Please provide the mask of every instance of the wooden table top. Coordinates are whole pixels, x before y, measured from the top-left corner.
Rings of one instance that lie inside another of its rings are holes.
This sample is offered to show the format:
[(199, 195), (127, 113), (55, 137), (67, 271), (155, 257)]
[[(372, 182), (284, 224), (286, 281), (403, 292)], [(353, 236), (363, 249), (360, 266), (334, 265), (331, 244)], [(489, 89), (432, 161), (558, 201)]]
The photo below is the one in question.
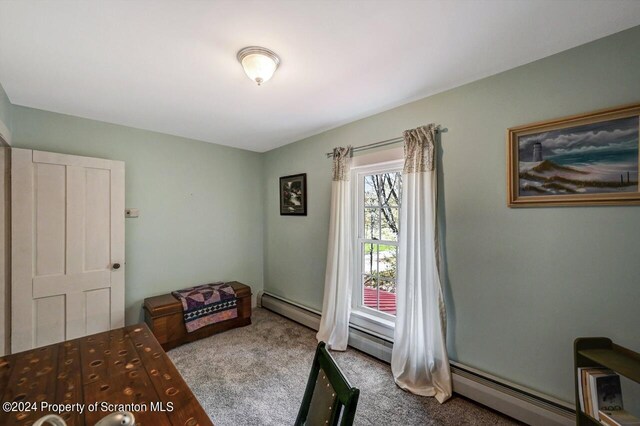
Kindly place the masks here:
[[(0, 425), (30, 424), (46, 414), (56, 413), (57, 406), (46, 404), (78, 404), (59, 414), (70, 425), (92, 425), (111, 412), (123, 410), (133, 412), (137, 425), (171, 425), (178, 426), (212, 425), (211, 421), (146, 324), (138, 324), (19, 353), (0, 358), (0, 392), (3, 408), (0, 412)], [(128, 404), (128, 408), (116, 407), (108, 404)], [(14, 406), (8, 408), (7, 402)]]

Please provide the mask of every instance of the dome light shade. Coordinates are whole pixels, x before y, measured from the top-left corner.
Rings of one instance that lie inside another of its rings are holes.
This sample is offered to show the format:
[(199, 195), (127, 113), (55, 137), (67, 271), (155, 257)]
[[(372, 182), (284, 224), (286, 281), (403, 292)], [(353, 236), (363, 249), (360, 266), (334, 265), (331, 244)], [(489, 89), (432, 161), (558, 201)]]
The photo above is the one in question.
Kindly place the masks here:
[(280, 62), (279, 57), (272, 51), (263, 47), (253, 46), (242, 48), (238, 53), (237, 58), (242, 65), (248, 77), (259, 85), (271, 79)]

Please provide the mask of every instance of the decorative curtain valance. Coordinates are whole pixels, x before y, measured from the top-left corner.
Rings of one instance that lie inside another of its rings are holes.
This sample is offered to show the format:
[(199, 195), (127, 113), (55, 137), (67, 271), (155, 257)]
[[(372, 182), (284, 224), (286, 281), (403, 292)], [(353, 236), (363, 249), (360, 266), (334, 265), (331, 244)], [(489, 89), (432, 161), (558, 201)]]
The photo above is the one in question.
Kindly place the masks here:
[(428, 125), (419, 127), (415, 129), (403, 131), (405, 142), (404, 147), (405, 157), (404, 174), (429, 171), (434, 170), (434, 155), (436, 128), (435, 124)]
[(334, 148), (333, 153), (333, 181), (349, 180), (350, 163), (352, 155), (352, 147), (350, 146), (345, 147), (347, 148), (339, 147)]

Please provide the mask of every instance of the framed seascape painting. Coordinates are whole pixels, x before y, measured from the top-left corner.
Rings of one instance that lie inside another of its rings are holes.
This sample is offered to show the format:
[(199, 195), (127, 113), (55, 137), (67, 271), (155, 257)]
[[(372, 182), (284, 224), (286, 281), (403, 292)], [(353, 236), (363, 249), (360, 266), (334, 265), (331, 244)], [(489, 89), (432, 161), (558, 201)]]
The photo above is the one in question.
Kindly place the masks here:
[(307, 196), (306, 173), (281, 177), (279, 186), (280, 192), (280, 215), (307, 215)]
[(638, 184), (640, 116), (640, 104), (520, 126), (509, 129), (507, 137), (508, 179), (507, 186), (509, 207), (592, 205), (640, 205), (640, 194)]

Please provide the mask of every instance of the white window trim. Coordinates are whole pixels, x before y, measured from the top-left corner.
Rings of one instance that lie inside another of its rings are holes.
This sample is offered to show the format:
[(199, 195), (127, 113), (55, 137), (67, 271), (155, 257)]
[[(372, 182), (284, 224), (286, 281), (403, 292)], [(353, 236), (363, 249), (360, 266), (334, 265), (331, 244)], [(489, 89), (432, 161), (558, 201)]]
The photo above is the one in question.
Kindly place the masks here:
[(354, 263), (353, 272), (354, 283), (352, 297), (351, 318), (350, 322), (355, 325), (393, 339), (395, 324), (395, 316), (369, 308), (361, 304), (361, 278), (362, 268), (359, 243), (360, 233), (363, 228), (363, 220), (359, 213), (364, 209), (364, 198), (360, 196), (363, 189), (363, 176), (380, 172), (385, 172), (393, 170), (401, 172), (403, 167), (403, 159), (397, 159), (397, 152), (393, 152), (395, 158), (384, 161), (380, 161), (380, 155), (370, 157), (379, 161), (373, 164), (363, 160), (363, 165), (351, 168), (351, 179), (353, 202), (352, 220), (354, 225), (353, 242), (352, 246)]

